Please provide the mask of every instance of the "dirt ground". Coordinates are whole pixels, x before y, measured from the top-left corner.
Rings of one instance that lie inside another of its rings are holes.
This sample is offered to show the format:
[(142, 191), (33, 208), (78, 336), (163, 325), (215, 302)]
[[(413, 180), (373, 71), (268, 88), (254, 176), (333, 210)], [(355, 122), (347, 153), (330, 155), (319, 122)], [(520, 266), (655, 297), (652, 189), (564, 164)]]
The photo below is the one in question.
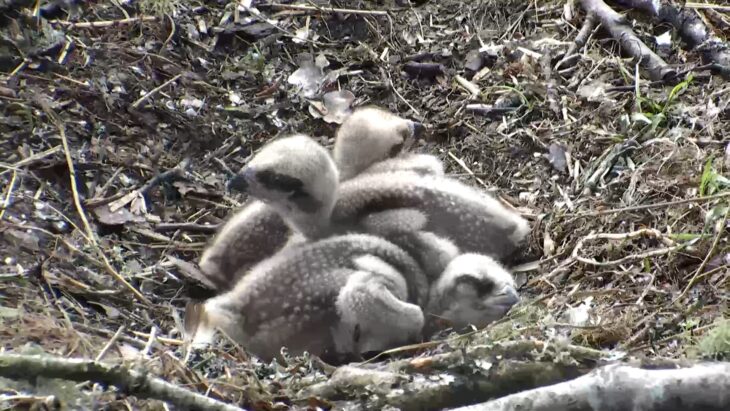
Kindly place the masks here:
[[(35, 15), (36, 1), (0, 1), (0, 314), (0, 339), (3, 350), (46, 353), (112, 362), (124, 359), (190, 389), (258, 409), (281, 409), (321, 405), (295, 398), (297, 390), (327, 375), (309, 359), (292, 359), (287, 366), (257, 362), (228, 345), (186, 358), (180, 323), (186, 300), (210, 295), (177, 261), (195, 263), (217, 225), (246, 199), (226, 193), (225, 182), (265, 141), (288, 132), (306, 132), (330, 146), (338, 123), (324, 120), (325, 92), (350, 91), (355, 105), (375, 104), (428, 125), (430, 138), (416, 149), (442, 158), (450, 176), (491, 192), (518, 208), (533, 224), (530, 243), (515, 271), (524, 299), (505, 320), (471, 337), (478, 341), (561, 341), (584, 347), (649, 358), (723, 358), (730, 354), (727, 312), (730, 253), (727, 221), (730, 156), (730, 86), (721, 78), (699, 69), (699, 56), (675, 43), (663, 50), (653, 40), (667, 30), (636, 13), (636, 31), (645, 42), (684, 74), (675, 82), (652, 85), (604, 32), (598, 29), (568, 69), (553, 69), (579, 31), (584, 15), (578, 6), (566, 21), (564, 1), (431, 1), (407, 7), (392, 1), (342, 2), (337, 6), (390, 12), (357, 14), (302, 10), (221, 0), (214, 2), (148, 0), (140, 2), (45, 3)], [(25, 399), (5, 402), (3, 406), (28, 408), (42, 395), (54, 395), (74, 409), (103, 405), (113, 409), (162, 409), (162, 402), (123, 395), (94, 386), (50, 380), (32, 385), (0, 379), (0, 394), (34, 393)], [(393, 356), (403, 358), (453, 350), (446, 342)]]

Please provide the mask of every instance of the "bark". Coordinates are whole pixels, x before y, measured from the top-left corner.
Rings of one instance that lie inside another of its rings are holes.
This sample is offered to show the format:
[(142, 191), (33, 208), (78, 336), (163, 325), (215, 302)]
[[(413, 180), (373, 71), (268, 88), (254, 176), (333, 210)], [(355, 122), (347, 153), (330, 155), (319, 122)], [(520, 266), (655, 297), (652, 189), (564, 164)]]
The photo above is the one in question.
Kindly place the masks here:
[(598, 411), (639, 410), (645, 411), (724, 410), (730, 409), (730, 363), (706, 363), (687, 368), (654, 370), (642, 369), (620, 364), (608, 365), (574, 380), (511, 395), (481, 404), (453, 409), (461, 411), (481, 411), (514, 410), (519, 409), (535, 411), (547, 410)]
[[(522, 341), (516, 342), (474, 346), (446, 353), (393, 361), (386, 364), (366, 364), (338, 367), (329, 380), (302, 390), (297, 396), (301, 398), (316, 396), (330, 400), (339, 400), (337, 408), (345, 410), (360, 410), (381, 409), (388, 406), (407, 411), (432, 410), (471, 404), (533, 388), (565, 381), (587, 373), (594, 367), (596, 362), (606, 358), (603, 352), (576, 346), (551, 344), (538, 341)], [(369, 393), (366, 400), (354, 400), (365, 397), (362, 393)]]
[(666, 62), (656, 54), (639, 39), (628, 24), (625, 18), (611, 8), (602, 0), (581, 0), (581, 4), (586, 12), (595, 14), (601, 23), (620, 44), (623, 50), (637, 61), (643, 67), (647, 70), (650, 76), (651, 80), (664, 80), (676, 76), (676, 71), (668, 66)]
[(711, 33), (694, 11), (690, 9), (681, 9), (665, 0), (660, 1), (654, 0), (614, 0), (622, 6), (639, 9), (650, 14), (662, 22), (671, 24), (690, 48), (701, 52), (703, 63), (715, 63), (713, 71), (725, 77), (730, 77), (730, 47)]
[(13, 379), (56, 378), (79, 382), (88, 381), (114, 386), (122, 391), (141, 398), (151, 398), (168, 402), (182, 409), (205, 411), (243, 411), (238, 407), (226, 404), (215, 399), (198, 394), (144, 373), (113, 365), (109, 365), (93, 361), (77, 359), (68, 359), (45, 355), (31, 355), (0, 353), (0, 376)]

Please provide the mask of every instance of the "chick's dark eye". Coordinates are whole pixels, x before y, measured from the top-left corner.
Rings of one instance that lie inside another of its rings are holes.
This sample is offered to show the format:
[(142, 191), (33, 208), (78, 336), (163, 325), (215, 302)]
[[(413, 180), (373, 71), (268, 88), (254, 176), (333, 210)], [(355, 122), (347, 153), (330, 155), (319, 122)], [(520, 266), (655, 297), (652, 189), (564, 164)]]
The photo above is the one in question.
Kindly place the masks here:
[(263, 170), (256, 173), (256, 179), (264, 186), (268, 189), (284, 192), (293, 192), (300, 191), (304, 185), (300, 179), (269, 170)]
[(454, 282), (456, 284), (464, 283), (470, 286), (477, 291), (480, 296), (490, 294), (494, 291), (495, 285), (492, 281), (481, 281), (474, 277), (469, 275), (463, 275), (456, 278)]

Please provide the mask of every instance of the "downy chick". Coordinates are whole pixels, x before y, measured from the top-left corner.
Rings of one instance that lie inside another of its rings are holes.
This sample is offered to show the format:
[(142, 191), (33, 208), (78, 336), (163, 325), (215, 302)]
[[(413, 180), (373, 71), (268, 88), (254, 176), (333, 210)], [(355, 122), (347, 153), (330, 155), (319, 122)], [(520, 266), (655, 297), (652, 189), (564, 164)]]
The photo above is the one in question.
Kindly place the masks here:
[(417, 210), (409, 209), (398, 209), (385, 211), (369, 215), (362, 220), (368, 233), (381, 236), (399, 246), (416, 260), (431, 281), (428, 306), (424, 310), (427, 327), (424, 331), (425, 338), (444, 328), (452, 327), (458, 330), (469, 324), (481, 327), (503, 316), (519, 299), (512, 276), (503, 266), (491, 257), (474, 253), (461, 254), (457, 246), (451, 241), (427, 231), (422, 231), (427, 222), (425, 215)]
[(458, 247), (450, 240), (422, 230), (427, 224), (427, 217), (421, 212), (414, 209), (394, 209), (371, 214), (362, 219), (362, 223), (368, 233), (381, 236), (392, 242), (414, 257), (431, 281), (429, 303), (424, 311), (427, 327), (425, 337), (445, 327), (452, 327), (458, 330), (470, 324), (481, 328), (505, 315), (513, 305), (520, 301), (512, 276), (499, 262), (488, 256), (474, 253), (460, 254)]
[(499, 263), (491, 257), (477, 254), (468, 253), (459, 255), (450, 262), (441, 277), (431, 285), (428, 307), (425, 311), (427, 318), (427, 326), (426, 335), (447, 325), (457, 330), (470, 325), (481, 328), (505, 315), (511, 307), (520, 301), (512, 275)]
[(455, 180), (440, 176), (424, 175), (403, 171), (397, 172), (362, 175), (355, 179), (344, 182), (339, 186), (338, 199), (332, 214), (332, 221), (342, 225), (357, 224), (369, 215), (386, 210), (403, 208), (419, 210), (426, 216), (427, 221), (422, 230), (453, 242), (461, 253), (478, 253), (502, 260), (514, 254), (522, 244), (530, 230), (528, 222), (517, 213), (508, 209), (494, 198)]
[[(335, 153), (341, 168), (340, 180), (355, 176), (357, 172), (372, 173), (402, 169), (416, 172), (443, 175), (443, 165), (436, 157), (420, 154), (399, 154), (408, 139), (419, 138), (424, 126), (396, 116), (386, 111), (373, 107), (366, 107), (354, 111), (338, 130), (335, 140)], [(245, 268), (249, 268), (278, 251), (288, 243), (295, 243), (304, 239), (290, 231), (278, 214), (260, 201), (253, 200), (229, 219), (218, 232), (200, 258), (199, 266), (208, 279), (222, 292), (231, 288), (238, 279), (234, 273), (245, 273)]]
[(418, 137), (424, 134), (425, 128), (421, 123), (413, 122), (400, 117), (386, 110), (373, 106), (367, 106), (356, 109), (351, 115), (347, 117), (338, 130), (335, 139), (332, 156), (340, 172), (341, 181), (347, 180), (364, 173), (370, 174), (389, 171), (401, 170), (407, 170), (422, 174), (444, 175), (443, 164), (434, 156), (423, 154), (403, 153), (404, 146), (413, 142), (411, 137)]
[[(426, 303), (427, 294), (425, 277), (415, 261), (404, 251), (382, 238), (360, 234), (327, 236), (330, 216), (335, 200), (338, 173), (326, 150), (310, 138), (300, 134), (268, 143), (229, 184), (264, 202), (281, 215), (287, 225), (309, 238), (329, 237), (322, 240), (291, 245), (255, 266), (251, 271), (245, 274), (232, 290), (207, 301), (201, 308), (189, 310), (191, 326), (188, 331), (197, 330), (194, 342), (205, 342), (210, 338), (212, 329), (217, 326), (254, 353), (264, 358), (273, 357), (283, 344), (296, 353), (306, 350), (318, 355), (334, 348), (339, 352), (381, 350), (419, 336), (423, 325), (423, 314), (418, 306)], [(297, 162), (298, 154), (315, 152), (313, 161)]]
[(209, 344), (217, 327), (253, 354), (267, 361), (277, 356), (284, 345), (291, 354), (298, 355), (306, 351), (317, 356), (356, 355), (369, 351), (384, 350), (402, 344), (420, 340), (424, 321), (423, 313), (418, 305), (408, 302), (411, 298), (405, 279), (400, 273), (413, 276), (421, 275), (417, 264), (403, 251), (391, 243), (371, 235), (351, 234), (287, 247), (254, 267), (231, 290), (210, 299), (201, 305), (190, 306), (186, 315), (186, 331), (193, 336), (193, 346)]

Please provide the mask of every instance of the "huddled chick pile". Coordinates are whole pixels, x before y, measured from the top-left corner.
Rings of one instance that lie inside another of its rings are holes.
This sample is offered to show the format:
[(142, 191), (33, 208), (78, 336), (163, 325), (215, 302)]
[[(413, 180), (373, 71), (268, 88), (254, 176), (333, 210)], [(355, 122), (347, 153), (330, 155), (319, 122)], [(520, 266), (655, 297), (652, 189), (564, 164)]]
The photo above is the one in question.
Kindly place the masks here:
[(492, 197), (445, 176), (442, 163), (434, 156), (402, 152), (405, 143), (420, 136), (423, 126), (373, 106), (355, 110), (338, 129), (332, 154), (307, 135), (295, 134), (268, 143), (229, 183), (229, 189), (247, 193), (253, 199), (226, 222), (200, 259), (201, 270), (218, 288), (219, 294), (203, 303), (190, 304), (186, 312), (186, 329), (195, 345), (209, 344), (217, 328), (265, 361), (277, 357), (284, 345), (291, 354), (309, 353), (329, 357), (359, 358), (362, 353), (385, 350), (404, 344), (417, 342), (448, 325), (457, 328), (473, 325), (480, 328), (501, 317), (519, 300), (513, 278), (501, 263), (518, 249), (530, 230), (528, 222)]

